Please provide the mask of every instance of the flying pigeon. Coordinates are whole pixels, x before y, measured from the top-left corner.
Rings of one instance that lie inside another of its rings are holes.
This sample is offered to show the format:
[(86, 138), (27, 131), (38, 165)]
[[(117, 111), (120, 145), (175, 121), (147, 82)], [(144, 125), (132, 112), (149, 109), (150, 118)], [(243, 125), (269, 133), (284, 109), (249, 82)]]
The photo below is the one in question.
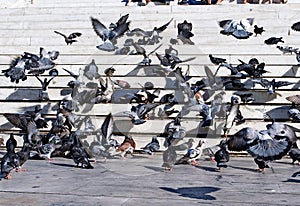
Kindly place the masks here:
[(155, 154), (153, 153), (159, 151), (160, 147), (159, 141), (158, 141), (156, 136), (152, 137), (152, 138), (151, 142), (147, 144), (143, 147), (141, 148), (143, 153), (144, 153), (152, 155)]
[(219, 32), (222, 34), (227, 35), (231, 35), (238, 39), (248, 39), (253, 33), (249, 31), (248, 30), (251, 25), (252, 27), (253, 21), (254, 23), (254, 18), (245, 18), (247, 19), (235, 20), (223, 20), (218, 22), (220, 27), (224, 29)]
[(259, 27), (256, 25), (254, 25), (254, 30), (255, 36), (259, 35), (257, 34), (262, 35), (263, 31), (264, 32), (266, 31), (262, 28), (264, 27)]
[(294, 53), (298, 54), (297, 53), (299, 49), (300, 48), (296, 48), (289, 46), (279, 46), (275, 47), (278, 48), (281, 52), (282, 50), (283, 54), (290, 53), (290, 54)]
[(5, 77), (9, 77), (12, 83), (13, 82), (14, 82), (18, 84), (20, 80), (25, 81), (27, 78), (26, 73), (26, 69), (27, 71), (30, 67), (29, 64), (28, 59), (27, 59), (22, 56), (23, 57), (18, 57), (15, 59), (11, 61), (10, 66), (8, 69), (4, 70), (2, 70), (2, 73), (4, 73)]
[(219, 144), (220, 149), (214, 154), (214, 160), (216, 161), (218, 169), (216, 170), (221, 172), (221, 168), (227, 168), (227, 164), (226, 163), (230, 160), (230, 156), (228, 151), (226, 141), (224, 140), (222, 140)]
[(143, 55), (144, 59), (138, 64), (145, 65), (150, 65), (152, 61), (152, 60), (148, 57), (163, 45), (161, 44), (152, 51), (147, 54), (145, 48), (144, 48), (138, 44), (134, 42), (133, 41), (132, 46), (135, 48), (136, 52), (132, 54), (141, 55)]
[(278, 44), (280, 42), (284, 43), (285, 42), (281, 39), (284, 37), (278, 37), (280, 38), (275, 37), (271, 37), (269, 38), (264, 41), (265, 43), (265, 44), (269, 45)]
[(194, 166), (196, 166), (200, 164), (196, 161), (201, 157), (203, 150), (203, 148), (205, 141), (201, 140), (199, 140), (198, 145), (194, 148), (189, 149), (185, 155), (181, 158), (178, 160), (177, 160), (175, 164), (190, 164)]
[[(173, 20), (173, 18), (170, 20), (165, 24), (160, 27), (155, 27), (151, 30), (149, 31), (145, 31), (139, 28), (134, 29), (128, 32), (127, 31), (127, 36), (132, 36), (134, 35), (139, 36), (143, 36), (144, 40), (145, 38), (149, 38), (150, 42), (157, 43), (159, 43), (159, 39), (163, 38), (158, 35), (163, 32)], [(147, 40), (146, 42), (142, 43), (143, 45), (147, 44)]]
[(98, 48), (98, 49), (106, 51), (114, 51), (116, 48), (116, 40), (121, 36), (127, 31), (129, 30), (129, 26), (130, 22), (127, 22), (123, 23), (112, 29), (107, 29), (106, 26), (101, 23), (98, 19), (91, 17), (91, 20), (93, 28), (97, 35), (102, 39), (104, 43), (96, 47)]
[(177, 26), (178, 32), (177, 37), (185, 44), (186, 44), (194, 45), (194, 41), (193, 43), (190, 38), (194, 36), (195, 35), (191, 32), (192, 30), (192, 23), (188, 23), (185, 19), (182, 23), (178, 23)]
[(80, 37), (82, 34), (78, 32), (75, 32), (68, 35), (68, 36), (60, 32), (56, 31), (54, 31), (55, 33), (60, 35), (63, 36), (65, 41), (67, 45), (71, 45), (73, 43), (78, 41), (76, 40), (75, 39), (75, 38)]
[(276, 89), (283, 86), (287, 86), (292, 84), (296, 84), (295, 83), (286, 81), (277, 81), (274, 79), (271, 81), (270, 81), (266, 79), (260, 78), (262, 79), (253, 79), (250, 81), (257, 83), (258, 83), (265, 88), (267, 88), (267, 90), (269, 94), (273, 94), (275, 93), (275, 89)]

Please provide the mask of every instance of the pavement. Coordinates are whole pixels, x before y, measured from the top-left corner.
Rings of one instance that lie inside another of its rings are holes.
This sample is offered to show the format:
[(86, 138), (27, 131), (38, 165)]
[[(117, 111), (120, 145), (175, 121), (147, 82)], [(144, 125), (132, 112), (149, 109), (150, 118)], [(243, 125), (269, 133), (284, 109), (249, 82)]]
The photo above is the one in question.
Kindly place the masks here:
[(141, 154), (135, 154), (124, 159), (97, 160), (94, 164), (94, 169), (82, 169), (74, 166), (73, 160), (64, 158), (54, 158), (52, 162), (44, 160), (29, 160), (24, 164), (27, 171), (19, 173), (14, 172), (10, 180), (1, 179), (0, 184), (0, 205), (18, 205), (41, 206), (45, 205), (56, 206), (88, 206), (103, 205), (142, 206), (150, 205), (161, 206), (170, 205), (174, 206), (191, 205), (264, 205), (300, 205), (300, 176), (291, 177), (295, 173), (300, 172), (300, 165), (291, 165), (291, 160), (287, 158), (270, 163), (270, 167), (263, 173), (256, 172), (256, 166), (252, 158), (248, 156), (232, 156), (227, 168), (220, 172), (216, 172), (216, 163), (211, 161), (206, 156), (200, 159), (200, 165), (195, 167), (190, 165), (175, 165), (174, 171), (162, 171), (162, 153), (158, 153), (152, 156)]

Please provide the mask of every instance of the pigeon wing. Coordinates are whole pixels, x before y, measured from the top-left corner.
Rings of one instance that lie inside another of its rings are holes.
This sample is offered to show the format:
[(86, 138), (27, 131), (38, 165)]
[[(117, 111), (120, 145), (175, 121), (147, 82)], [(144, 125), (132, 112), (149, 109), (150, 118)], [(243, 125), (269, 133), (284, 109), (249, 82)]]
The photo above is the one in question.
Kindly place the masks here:
[(157, 32), (160, 33), (164, 31), (173, 20), (173, 17), (171, 20), (162, 26), (158, 28), (157, 27)]
[(291, 102), (296, 104), (300, 104), (300, 95), (294, 95), (286, 97), (287, 100)]
[(126, 23), (120, 25), (113, 29), (111, 32), (109, 39), (114, 39), (121, 36), (127, 31), (129, 30), (129, 26), (130, 22), (126, 22)]
[(98, 19), (91, 17), (92, 25), (94, 30), (99, 37), (104, 41), (107, 39), (106, 34), (108, 31), (108, 30), (105, 25), (102, 24)]
[(121, 17), (116, 23), (117, 27), (123, 24), (125, 24), (129, 17), (129, 14), (128, 14), (121, 16)]
[(83, 35), (79, 32), (73, 32), (75, 33), (71, 33), (68, 37), (69, 39), (73, 39), (77, 37), (81, 37), (79, 36)]
[(262, 159), (266, 161), (270, 161), (280, 159), (288, 153), (288, 152), (291, 148), (292, 143), (286, 139), (274, 140), (276, 139), (266, 139), (264, 140), (259, 140), (258, 143), (250, 147), (247, 150), (248, 153), (255, 158), (260, 159)]
[(20, 114), (15, 114), (5, 113), (3, 114), (6, 119), (12, 124), (16, 127), (22, 129), (22, 130), (26, 130), (27, 128), (28, 121), (25, 116), (26, 115)]
[(114, 121), (111, 113), (109, 113), (106, 117), (101, 127), (101, 129), (103, 140), (102, 138), (103, 142), (105, 139), (107, 145), (108, 141), (112, 135), (114, 126)]
[(255, 141), (258, 137), (258, 131), (253, 129), (249, 127), (247, 127), (240, 130), (227, 140), (228, 149), (232, 151), (243, 151), (249, 148), (250, 145), (255, 144), (256, 141)]

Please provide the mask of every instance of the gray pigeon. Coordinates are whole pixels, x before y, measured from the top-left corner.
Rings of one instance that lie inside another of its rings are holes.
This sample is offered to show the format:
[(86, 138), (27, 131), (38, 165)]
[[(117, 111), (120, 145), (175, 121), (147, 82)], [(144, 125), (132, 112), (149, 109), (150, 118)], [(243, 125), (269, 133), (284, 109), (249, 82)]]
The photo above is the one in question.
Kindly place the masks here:
[(152, 138), (151, 142), (147, 144), (143, 147), (141, 148), (143, 153), (149, 154), (152, 155), (156, 152), (159, 151), (160, 147), (159, 141), (158, 141), (156, 136), (152, 137)]
[(99, 70), (96, 64), (94, 59), (92, 59), (91, 63), (87, 64), (85, 67), (83, 75), (89, 79), (89, 80), (93, 80), (94, 78), (96, 79), (100, 78), (100, 73), (99, 75), (98, 70)]
[(97, 35), (102, 39), (104, 43), (96, 47), (99, 49), (105, 51), (114, 51), (116, 48), (116, 40), (121, 36), (127, 31), (129, 30), (129, 26), (130, 22), (124, 22), (116, 27), (112, 29), (107, 29), (107, 27), (101, 23), (98, 19), (91, 17), (91, 20), (93, 28)]

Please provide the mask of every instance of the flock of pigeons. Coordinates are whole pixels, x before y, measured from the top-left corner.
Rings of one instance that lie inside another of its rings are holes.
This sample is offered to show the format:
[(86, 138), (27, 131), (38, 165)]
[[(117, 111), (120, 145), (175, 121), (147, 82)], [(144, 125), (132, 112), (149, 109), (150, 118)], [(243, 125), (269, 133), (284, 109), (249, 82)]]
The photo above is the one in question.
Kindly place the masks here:
[[(163, 168), (171, 171), (176, 164), (183, 164), (198, 165), (198, 161), (203, 153), (207, 154), (211, 159), (217, 163), (218, 171), (225, 167), (229, 159), (229, 151), (246, 151), (253, 156), (260, 172), (269, 167), (267, 162), (279, 159), (289, 153), (293, 163), (300, 160), (300, 151), (297, 145), (297, 137), (295, 133), (300, 131), (284, 123), (273, 123), (268, 125), (266, 130), (258, 131), (249, 127), (245, 127), (231, 136), (227, 136), (230, 129), (234, 124), (243, 124), (245, 120), (240, 110), (240, 104), (254, 101), (253, 93), (243, 91), (249, 88), (240, 80), (249, 78), (253, 84), (258, 83), (267, 89), (268, 95), (274, 94), (276, 88), (289, 85), (295, 83), (291, 82), (264, 79), (263, 76), (266, 72), (264, 62), (260, 62), (255, 58), (250, 59), (248, 63), (240, 60), (240, 64), (236, 65), (230, 63), (225, 59), (209, 55), (210, 61), (219, 67), (214, 74), (209, 67), (205, 66), (206, 77), (199, 81), (191, 83), (188, 69), (184, 74), (179, 64), (190, 61), (196, 58), (181, 60), (178, 55), (178, 51), (171, 46), (162, 54), (155, 52), (162, 46), (160, 34), (166, 29), (173, 19), (161, 26), (148, 31), (138, 28), (130, 29), (129, 14), (123, 16), (115, 23), (111, 23), (108, 28), (96, 18), (91, 17), (92, 27), (103, 43), (96, 47), (102, 51), (113, 52), (117, 55), (142, 55), (143, 59), (139, 64), (145, 67), (152, 66), (150, 56), (154, 52), (160, 63), (153, 71), (159, 75), (175, 77), (174, 87), (180, 90), (188, 98), (180, 110), (176, 110), (174, 106), (179, 104), (174, 92), (160, 95), (162, 89), (157, 88), (150, 82), (146, 82), (140, 90), (124, 94), (119, 98), (125, 102), (131, 104), (131, 109), (122, 113), (133, 125), (140, 125), (152, 118), (150, 112), (158, 108), (158, 116), (163, 119), (170, 119), (163, 132), (152, 138), (150, 143), (141, 148), (141, 152), (151, 155), (161, 149), (157, 137), (164, 137)], [(94, 60), (83, 69), (83, 75), (76, 74), (72, 71), (62, 68), (73, 79), (67, 83), (68, 88), (61, 92), (65, 97), (50, 109), (56, 113), (55, 118), (49, 119), (44, 119), (41, 106), (36, 106), (34, 110), (16, 114), (7, 113), (3, 114), (11, 124), (21, 130), (20, 134), (11, 134), (5, 145), (7, 151), (1, 160), (1, 172), (4, 178), (11, 178), (12, 171), (22, 171), (24, 163), (30, 158), (39, 158), (51, 160), (52, 157), (59, 156), (72, 158), (77, 166), (88, 169), (94, 168), (90, 160), (93, 156), (108, 158), (119, 156), (123, 158), (128, 154), (132, 154), (137, 148), (132, 135), (126, 134), (122, 143), (118, 142), (113, 135), (116, 129), (114, 118), (111, 113), (107, 115), (100, 128), (96, 128), (93, 123), (93, 119), (88, 115), (75, 114), (83, 107), (82, 114), (86, 113), (92, 110), (94, 104), (103, 103), (113, 103), (113, 96), (118, 90), (123, 91), (132, 88), (130, 84), (123, 80), (116, 80), (113, 75), (115, 70), (112, 66), (104, 71), (104, 76), (99, 74), (99, 70)], [(9, 68), (1, 71), (16, 84), (27, 79), (27, 75), (34, 75), (42, 85), (39, 100), (46, 101), (50, 99), (47, 90), (50, 82), (59, 74), (54, 61), (60, 56), (58, 51), (47, 51), (41, 47), (39, 55), (24, 52), (24, 54), (12, 61)], [(197, 111), (202, 118), (199, 126), (203, 128), (211, 126), (216, 118), (224, 119), (224, 138), (216, 147), (204, 148), (205, 141), (201, 140), (196, 144), (192, 138), (186, 141), (186, 130), (181, 124), (182, 118), (192, 111)], [(238, 39), (246, 39), (253, 35), (251, 30), (254, 20), (249, 18), (238, 21), (234, 20), (219, 21), (222, 35), (231, 35)], [(176, 38), (170, 40), (170, 44), (183, 44), (194, 45), (192, 29), (192, 23), (185, 21), (177, 24), (178, 33)], [(300, 52), (298, 48), (276, 45), (280, 42), (284, 42), (281, 37), (273, 37), (265, 40), (265, 44), (274, 44), (284, 53), (295, 53), (300, 64)], [(300, 111), (296, 108), (300, 101), (300, 95), (295, 95), (286, 98), (293, 103), (288, 113), (293, 122), (300, 122)], [(73, 45), (82, 34), (77, 32), (66, 35), (57, 31), (53, 32), (63, 37), (67, 45)], [(238, 90), (232, 95), (230, 105), (224, 100), (227, 88)], [(21, 150), (15, 151), (17, 144), (14, 135), (22, 135), (24, 142)], [(216, 76), (220, 68), (229, 69), (231, 74), (226, 77)], [(255, 24), (253, 32), (257, 35), (261, 35), (265, 30)], [(154, 51), (147, 52), (143, 45), (158, 45)], [(125, 35), (128, 37), (122, 47), (118, 43), (119, 38)], [(300, 21), (290, 27), (296, 31), (300, 31)], [(42, 80), (41, 75), (48, 71), (51, 78)], [(88, 135), (94, 135), (94, 140), (89, 144), (87, 140)], [(45, 132), (40, 131), (48, 127), (48, 121), (52, 122), (51, 128)], [(178, 151), (186, 153), (178, 159)], [(214, 97), (210, 103), (206, 102), (210, 97)]]

